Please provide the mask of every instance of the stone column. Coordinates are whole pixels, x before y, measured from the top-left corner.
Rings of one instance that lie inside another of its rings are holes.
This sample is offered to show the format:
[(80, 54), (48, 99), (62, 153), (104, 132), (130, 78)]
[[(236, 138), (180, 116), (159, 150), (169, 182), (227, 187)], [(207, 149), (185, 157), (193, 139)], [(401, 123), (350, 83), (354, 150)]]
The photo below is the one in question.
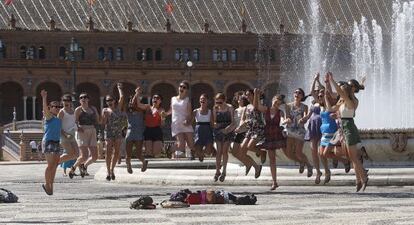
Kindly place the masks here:
[(32, 96), (32, 120), (36, 120), (36, 96)]
[(101, 111), (103, 109), (104, 105), (104, 101), (105, 97), (100, 97), (100, 105)]
[(23, 120), (27, 120), (27, 96), (23, 96), (23, 101), (24, 111), (23, 114), (24, 112), (23, 116)]
[(3, 159), (3, 151), (2, 146), (4, 146), (4, 129), (2, 125), (0, 125), (0, 161), (4, 160)]
[(20, 161), (25, 161), (26, 159), (26, 144), (24, 142), (24, 138), (23, 131), (20, 136), (20, 141), (19, 145), (20, 147)]

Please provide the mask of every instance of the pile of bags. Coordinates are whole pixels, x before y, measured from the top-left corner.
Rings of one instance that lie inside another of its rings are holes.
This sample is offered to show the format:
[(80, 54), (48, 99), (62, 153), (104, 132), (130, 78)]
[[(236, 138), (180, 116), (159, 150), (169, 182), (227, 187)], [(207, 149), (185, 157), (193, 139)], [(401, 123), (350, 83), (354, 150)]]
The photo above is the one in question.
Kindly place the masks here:
[(15, 194), (10, 191), (6, 189), (0, 188), (0, 203), (16, 203), (18, 202), (18, 198)]
[[(254, 194), (238, 197), (229, 192), (222, 190), (215, 190), (211, 189), (205, 190), (200, 190), (193, 192), (188, 189), (185, 189), (175, 193), (172, 193), (169, 200), (165, 200), (160, 203), (161, 207), (166, 208), (183, 208), (190, 207), (190, 205), (205, 204), (225, 204), (248, 205), (253, 205), (257, 202), (257, 198)], [(153, 203), (152, 198), (148, 196), (143, 196), (131, 204), (131, 208), (138, 209), (155, 209), (156, 207)]]

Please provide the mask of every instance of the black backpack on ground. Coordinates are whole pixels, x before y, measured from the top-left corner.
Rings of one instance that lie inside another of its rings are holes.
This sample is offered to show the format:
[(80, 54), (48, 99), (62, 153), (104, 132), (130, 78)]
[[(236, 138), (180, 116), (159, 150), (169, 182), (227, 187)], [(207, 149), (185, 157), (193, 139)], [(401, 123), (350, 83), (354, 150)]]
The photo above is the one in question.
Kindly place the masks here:
[(236, 201), (236, 205), (254, 205), (257, 201), (256, 195), (255, 197), (254, 194), (250, 194), (252, 195), (247, 195), (243, 197), (238, 197)]
[(18, 202), (18, 198), (15, 194), (8, 190), (1, 188), (0, 189), (0, 203), (16, 203)]
[(153, 203), (153, 199), (151, 197), (147, 196), (141, 196), (139, 199), (132, 202), (130, 208), (133, 209), (155, 209), (156, 207)]

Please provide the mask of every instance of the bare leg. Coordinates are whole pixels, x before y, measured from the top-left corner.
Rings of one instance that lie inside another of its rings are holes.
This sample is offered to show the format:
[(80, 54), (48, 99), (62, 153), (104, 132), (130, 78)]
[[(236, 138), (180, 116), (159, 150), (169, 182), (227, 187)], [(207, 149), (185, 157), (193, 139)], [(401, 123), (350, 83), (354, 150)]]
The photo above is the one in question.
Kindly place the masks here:
[(127, 141), (126, 144), (126, 161), (127, 169), (128, 173), (132, 174), (133, 173), (131, 165), (132, 151), (134, 143), (134, 141)]
[(295, 145), (296, 143), (294, 138), (287, 137), (287, 145), (285, 149), (283, 149), (284, 154), (290, 159), (296, 162), (301, 162), (297, 157), (295, 154)]
[(154, 156), (153, 149), (153, 141), (147, 140), (145, 142), (144, 140), (145, 150), (145, 155), (148, 156)]
[(120, 153), (121, 143), (122, 139), (118, 138), (119, 139), (115, 139), (113, 144), (114, 152), (113, 159), (112, 157), (111, 171), (112, 175), (114, 173), (114, 169), (117, 163), (119, 156), (120, 158)]
[(230, 142), (228, 141), (227, 141), (223, 143), (222, 148), (222, 153), (223, 161), (222, 163), (223, 169), (222, 171), (225, 177), (227, 165), (228, 159), (228, 151), (230, 146)]
[(67, 161), (72, 160), (77, 158), (79, 153), (79, 149), (76, 143), (72, 143), (65, 142), (61, 143), (63, 150), (64, 148), (67, 152), (66, 154), (62, 154), (60, 157), (60, 162), (58, 163), (62, 163)]
[(190, 149), (191, 151), (191, 157), (193, 160), (194, 154), (194, 146), (193, 133), (189, 132), (190, 133), (185, 133), (185, 138), (187, 145)]
[(85, 163), (85, 167), (86, 167), (93, 163), (97, 160), (98, 156), (98, 154), (97, 147), (95, 146), (89, 146), (89, 151), (91, 156)]
[[(82, 164), (86, 163), (85, 162), (88, 158), (89, 153), (88, 152), (88, 148), (86, 146), (82, 146), (78, 149), (80, 149), (80, 154), (77, 160), (73, 166), (73, 168), (75, 168)], [(70, 171), (74, 172), (73, 170)]]
[(160, 157), (162, 148), (162, 142), (160, 141), (155, 141), (154, 143), (153, 141), (152, 150), (152, 156), (156, 157)]
[(365, 173), (365, 170), (360, 160), (359, 159), (359, 154), (356, 145), (351, 145), (353, 146), (347, 146), (348, 152), (350, 156), (350, 158), (354, 166), (355, 173), (356, 175), (356, 179), (357, 183), (363, 183), (366, 181), (367, 177)]
[(181, 133), (176, 135), (176, 150), (174, 155), (175, 157), (176, 158), (183, 153), (185, 153), (185, 134), (183, 133)]
[(45, 170), (45, 187), (48, 193), (53, 193), (53, 185), (56, 172), (60, 157), (58, 154), (45, 154), (46, 159), (47, 163), (47, 166)]
[(272, 179), (272, 183), (271, 190), (272, 190), (276, 189), (278, 185), (277, 184), (277, 177), (276, 158), (276, 154), (275, 150), (268, 150), (269, 160), (270, 171), (271, 173)]
[[(216, 142), (217, 147), (216, 162), (216, 175), (219, 174), (221, 174), (220, 169), (221, 171), (221, 166), (222, 166), (221, 164), (223, 152), (223, 143), (221, 142)], [(216, 178), (215, 179), (216, 181)]]
[(110, 175), (111, 173), (111, 161), (113, 161), (113, 157), (114, 141), (110, 139), (106, 140), (106, 142), (107, 147), (105, 155), (105, 159), (107, 171), (107, 174)]

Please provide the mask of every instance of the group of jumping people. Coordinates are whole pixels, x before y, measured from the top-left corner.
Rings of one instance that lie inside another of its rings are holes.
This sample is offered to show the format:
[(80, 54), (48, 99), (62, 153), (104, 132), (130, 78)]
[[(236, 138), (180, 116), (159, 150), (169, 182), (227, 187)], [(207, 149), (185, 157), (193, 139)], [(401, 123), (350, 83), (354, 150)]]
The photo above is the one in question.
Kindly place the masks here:
[[(45, 184), (41, 186), (48, 195), (53, 194), (53, 186), (56, 169), (59, 163), (74, 159), (77, 160), (68, 173), (72, 179), (78, 166), (82, 177), (87, 174), (87, 167), (98, 159), (96, 126), (104, 126), (106, 146), (105, 156), (107, 171), (107, 181), (115, 180), (115, 167), (120, 157), (121, 142), (126, 140), (126, 163), (128, 173), (133, 173), (131, 163), (132, 149), (136, 149), (138, 158), (142, 163), (141, 172), (145, 171), (149, 162), (142, 156), (143, 144), (147, 154), (159, 155), (162, 148), (163, 135), (162, 126), (166, 117), (171, 115), (171, 134), (176, 140), (173, 154), (175, 158), (179, 158), (186, 152), (186, 148), (190, 148), (192, 157), (197, 157), (202, 162), (205, 156), (214, 152), (216, 159), (216, 171), (212, 180), (225, 182), (229, 152), (245, 166), (247, 176), (253, 166), (255, 179), (261, 176), (262, 165), (254, 160), (247, 152), (254, 151), (264, 164), (268, 155), (272, 178), (271, 191), (278, 187), (276, 176), (276, 150), (281, 149), (288, 158), (299, 163), (299, 172), (303, 173), (306, 165), (308, 178), (312, 176), (314, 166), (316, 170), (315, 184), (320, 184), (322, 173), (320, 167), (320, 160), (325, 170), (324, 183), (329, 183), (331, 174), (328, 164), (329, 158), (343, 163), (347, 173), (353, 164), (356, 177), (356, 191), (365, 190), (368, 183), (368, 175), (362, 164), (361, 156), (364, 152), (356, 146), (360, 141), (358, 130), (354, 123), (355, 112), (358, 106), (358, 99), (354, 96), (359, 90), (364, 89), (364, 85), (353, 79), (346, 82), (335, 82), (332, 73), (327, 73), (324, 79), (325, 85), (321, 84), (319, 73), (314, 78), (309, 96), (300, 87), (293, 92), (293, 102), (285, 103), (285, 96), (281, 94), (271, 97), (271, 104), (267, 106), (263, 101), (263, 90), (257, 89), (235, 92), (232, 104), (226, 103), (226, 96), (222, 93), (218, 93), (211, 99), (207, 94), (201, 94), (199, 98), (200, 107), (193, 110), (189, 96), (190, 86), (188, 81), (180, 82), (177, 96), (172, 97), (170, 109), (166, 112), (161, 107), (162, 96), (157, 94), (153, 95), (149, 105), (142, 102), (142, 90), (138, 85), (133, 96), (125, 96), (122, 83), (117, 84), (119, 96), (107, 95), (105, 99), (107, 105), (100, 114), (95, 107), (89, 105), (89, 96), (86, 92), (79, 95), (80, 106), (73, 110), (72, 96), (66, 93), (62, 98), (62, 102), (54, 101), (47, 103), (47, 92), (42, 89), (41, 94), (43, 100), (44, 126), (45, 133), (42, 142), (42, 149), (45, 154), (48, 165), (45, 172)], [(304, 141), (310, 141), (312, 154), (312, 164), (303, 152)], [(308, 96), (313, 98), (310, 109), (304, 102)], [(210, 110), (209, 103), (212, 99), (214, 105)], [(67, 153), (61, 154), (62, 147)]]

